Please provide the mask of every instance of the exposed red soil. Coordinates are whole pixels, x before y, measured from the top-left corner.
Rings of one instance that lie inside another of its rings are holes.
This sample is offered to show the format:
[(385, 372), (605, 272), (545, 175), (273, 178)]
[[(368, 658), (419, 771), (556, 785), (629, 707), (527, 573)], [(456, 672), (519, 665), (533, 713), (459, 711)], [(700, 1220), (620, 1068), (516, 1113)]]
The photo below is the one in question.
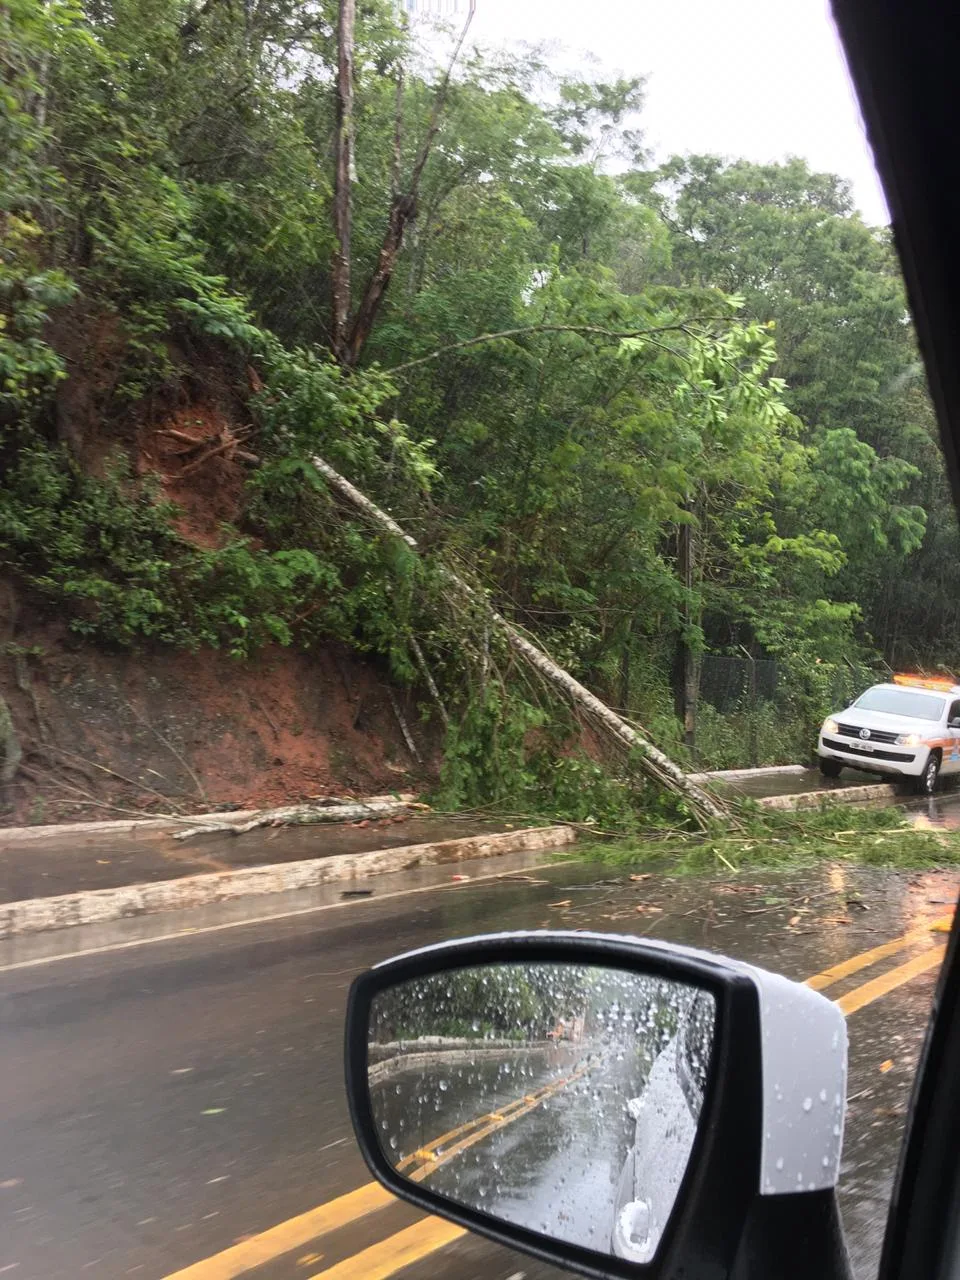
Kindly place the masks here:
[[(244, 663), (217, 651), (108, 651), (79, 643), (65, 623), (20, 597), (12, 581), (0, 579), (0, 693), (8, 705), (25, 755), (13, 783), (0, 790), (0, 824), (117, 817), (125, 811), (192, 812), (215, 806), (256, 807), (292, 803), (313, 797), (409, 789), (432, 770), (416, 763), (405, 743), (381, 672), (345, 648), (331, 647), (308, 654), (275, 646)], [(217, 348), (169, 350), (175, 376), (132, 409), (118, 398), (117, 385), (129, 372), (122, 363), (123, 339), (113, 318), (76, 309), (54, 337), (71, 370), (58, 395), (56, 432), (84, 468), (99, 473), (117, 450), (127, 454), (135, 477), (155, 476), (165, 497), (181, 508), (174, 525), (185, 538), (208, 549), (221, 545), (224, 525), (242, 521), (243, 487), (251, 465), (247, 397), (257, 388), (253, 371)], [(413, 702), (394, 690), (427, 760), (432, 752)]]
[[(273, 647), (243, 664), (215, 651), (115, 653), (75, 645), (60, 624), (25, 625), (22, 613), (15, 638), (18, 646), (41, 645), (44, 657), (19, 660), (0, 658), (0, 692), (10, 706), (24, 752), (24, 766), (8, 790), (0, 823), (47, 822), (117, 817), (125, 811), (192, 812), (214, 806), (259, 807), (293, 803), (316, 797), (416, 789), (432, 771), (416, 764), (405, 745), (381, 673), (346, 651), (332, 648), (309, 654)], [(406, 714), (425, 756), (430, 748), (413, 705), (405, 703)]]

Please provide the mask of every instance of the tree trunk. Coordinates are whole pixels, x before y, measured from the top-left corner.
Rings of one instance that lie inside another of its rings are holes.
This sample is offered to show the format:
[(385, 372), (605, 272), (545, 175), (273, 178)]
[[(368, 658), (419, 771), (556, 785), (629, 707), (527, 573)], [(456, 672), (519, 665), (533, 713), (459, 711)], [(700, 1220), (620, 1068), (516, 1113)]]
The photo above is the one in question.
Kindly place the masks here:
[[(334, 203), (339, 255), (346, 263), (346, 309), (339, 309), (336, 273), (334, 280), (334, 353), (349, 368), (357, 365), (372, 330), (384, 296), (392, 279), (408, 225), (415, 221), (421, 180), (439, 129), (443, 110), (447, 100), (452, 74), (475, 14), (475, 0), (470, 0), (467, 17), (435, 97), (426, 133), (415, 160), (407, 191), (399, 193), (398, 165), (400, 156), (402, 120), (400, 114), (402, 102), (402, 79), (399, 84), (395, 123), (392, 183), (393, 191), (387, 225), (376, 265), (367, 283), (353, 323), (347, 332), (350, 304), (349, 259), (349, 195), (347, 205), (347, 239), (342, 238), (339, 211)], [(353, 41), (353, 7), (356, 0), (340, 0), (340, 89), (338, 93), (338, 137), (336, 202), (339, 191), (342, 141), (340, 123), (340, 105), (346, 101), (342, 85), (344, 53), (347, 42), (345, 32), (344, 11), (349, 4), (351, 10), (349, 44), (351, 76)], [(352, 133), (352, 84), (349, 106)]]
[[(728, 820), (729, 816), (722, 804), (691, 781), (676, 764), (549, 657), (544, 651), (525, 637), (462, 579), (449, 568), (440, 567), (446, 582), (463, 598), (484, 611), (492, 624), (504, 637), (511, 648), (576, 705), (588, 713), (623, 747), (637, 755), (640, 769), (655, 781), (682, 796), (702, 826), (709, 820)], [(321, 458), (315, 456), (310, 460), (333, 488), (380, 527), (406, 544), (413, 551), (419, 555), (419, 545), (402, 527)]]
[(351, 249), (352, 215), (351, 187), (353, 163), (353, 68), (355, 13), (355, 0), (340, 0), (338, 23), (338, 69), (336, 107), (334, 196), (333, 211), (335, 239), (331, 281), (332, 305), (331, 345), (335, 356), (342, 360), (345, 356), (347, 329), (351, 307)]
[(6, 789), (7, 785), (13, 781), (22, 761), (22, 750), (10, 709), (4, 698), (0, 694), (0, 796)]
[(368, 281), (354, 321), (341, 353), (342, 362), (350, 367), (356, 366), (371, 332), (383, 298), (390, 284), (403, 243), (406, 227), (416, 217), (416, 196), (411, 194), (397, 195), (392, 201), (386, 230), (376, 265)]
[(619, 708), (628, 715), (630, 711), (631, 669), (633, 629), (633, 618), (628, 621), (620, 657)]

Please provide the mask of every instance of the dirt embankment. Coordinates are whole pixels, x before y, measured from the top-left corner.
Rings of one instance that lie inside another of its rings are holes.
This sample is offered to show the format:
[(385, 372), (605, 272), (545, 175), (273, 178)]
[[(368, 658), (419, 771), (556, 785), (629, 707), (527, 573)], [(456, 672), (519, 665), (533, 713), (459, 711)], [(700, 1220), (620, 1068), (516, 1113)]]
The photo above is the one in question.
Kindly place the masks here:
[[(436, 736), (425, 733), (413, 698), (388, 687), (384, 675), (344, 647), (330, 647), (308, 654), (275, 646), (242, 663), (220, 652), (108, 651), (81, 642), (62, 619), (0, 577), (0, 825), (118, 817), (125, 813), (198, 812), (209, 808), (273, 806), (317, 797), (417, 789), (437, 764)], [(150, 476), (178, 510), (172, 522), (182, 537), (206, 549), (222, 545), (229, 526), (243, 529), (247, 479), (257, 464), (258, 441), (248, 398), (261, 387), (253, 369), (214, 343), (169, 343), (170, 375), (133, 406), (116, 393), (120, 381), (131, 376), (122, 333), (110, 318), (80, 307), (50, 332), (71, 373), (58, 390), (54, 429), (81, 468), (100, 475), (111, 457), (125, 454), (133, 477)], [(398, 723), (397, 708), (406, 719), (424, 762), (414, 759)]]
[(390, 696), (379, 671), (344, 650), (329, 648), (310, 654), (274, 647), (243, 664), (220, 652), (171, 652), (110, 653), (77, 644), (61, 626), (49, 624), (18, 628), (14, 647), (4, 635), (5, 650), (0, 657), (0, 693), (10, 709), (23, 754), (19, 769), (0, 797), (0, 825), (116, 817), (125, 812), (193, 812), (220, 806), (241, 808), (279, 805), (315, 797), (415, 789), (431, 772), (431, 750), (414, 704), (393, 691), (427, 765), (416, 762), (405, 743)]

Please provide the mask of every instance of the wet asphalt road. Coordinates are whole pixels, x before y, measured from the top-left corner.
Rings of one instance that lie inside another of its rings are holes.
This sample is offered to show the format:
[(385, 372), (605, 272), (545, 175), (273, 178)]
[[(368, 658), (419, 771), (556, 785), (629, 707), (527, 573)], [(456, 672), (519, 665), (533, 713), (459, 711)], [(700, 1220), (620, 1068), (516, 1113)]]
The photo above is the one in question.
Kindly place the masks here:
[[(554, 926), (644, 933), (723, 951), (801, 979), (897, 936), (951, 909), (960, 878), (954, 874), (853, 873), (847, 868), (734, 881), (630, 880), (601, 867), (570, 865), (491, 883), (463, 883), (132, 947), (2, 971), (10, 956), (0, 949), (0, 1031), (4, 1068), (0, 1082), (0, 1275), (20, 1280), (52, 1280), (90, 1274), (109, 1280), (130, 1275), (156, 1280), (370, 1182), (349, 1130), (343, 1092), (340, 1039), (346, 990), (355, 971), (402, 949), (489, 929)], [(874, 1275), (904, 1113), (935, 979), (933, 968), (851, 1016), (850, 1102), (841, 1201), (859, 1279)], [(297, 1242), (248, 1274), (255, 1280), (318, 1275), (419, 1220), (409, 1207), (393, 1203), (312, 1243)], [(548, 1279), (558, 1271), (467, 1236), (407, 1268), (404, 1279), (470, 1277)], [(868, 978), (910, 957), (915, 946), (868, 972)], [(829, 993), (838, 996), (863, 979), (856, 976)], [(950, 801), (937, 812), (953, 815), (960, 807)], [(146, 925), (128, 922), (131, 939)]]

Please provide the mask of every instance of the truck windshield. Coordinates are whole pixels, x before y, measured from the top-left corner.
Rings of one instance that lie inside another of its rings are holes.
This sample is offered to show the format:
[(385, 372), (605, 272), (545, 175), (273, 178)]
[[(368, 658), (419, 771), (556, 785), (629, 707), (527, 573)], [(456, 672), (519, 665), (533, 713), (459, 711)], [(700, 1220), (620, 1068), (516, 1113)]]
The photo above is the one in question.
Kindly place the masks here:
[(857, 708), (930, 721), (939, 721), (944, 711), (944, 699), (921, 692), (899, 688), (888, 688), (877, 686), (866, 691), (854, 704)]

